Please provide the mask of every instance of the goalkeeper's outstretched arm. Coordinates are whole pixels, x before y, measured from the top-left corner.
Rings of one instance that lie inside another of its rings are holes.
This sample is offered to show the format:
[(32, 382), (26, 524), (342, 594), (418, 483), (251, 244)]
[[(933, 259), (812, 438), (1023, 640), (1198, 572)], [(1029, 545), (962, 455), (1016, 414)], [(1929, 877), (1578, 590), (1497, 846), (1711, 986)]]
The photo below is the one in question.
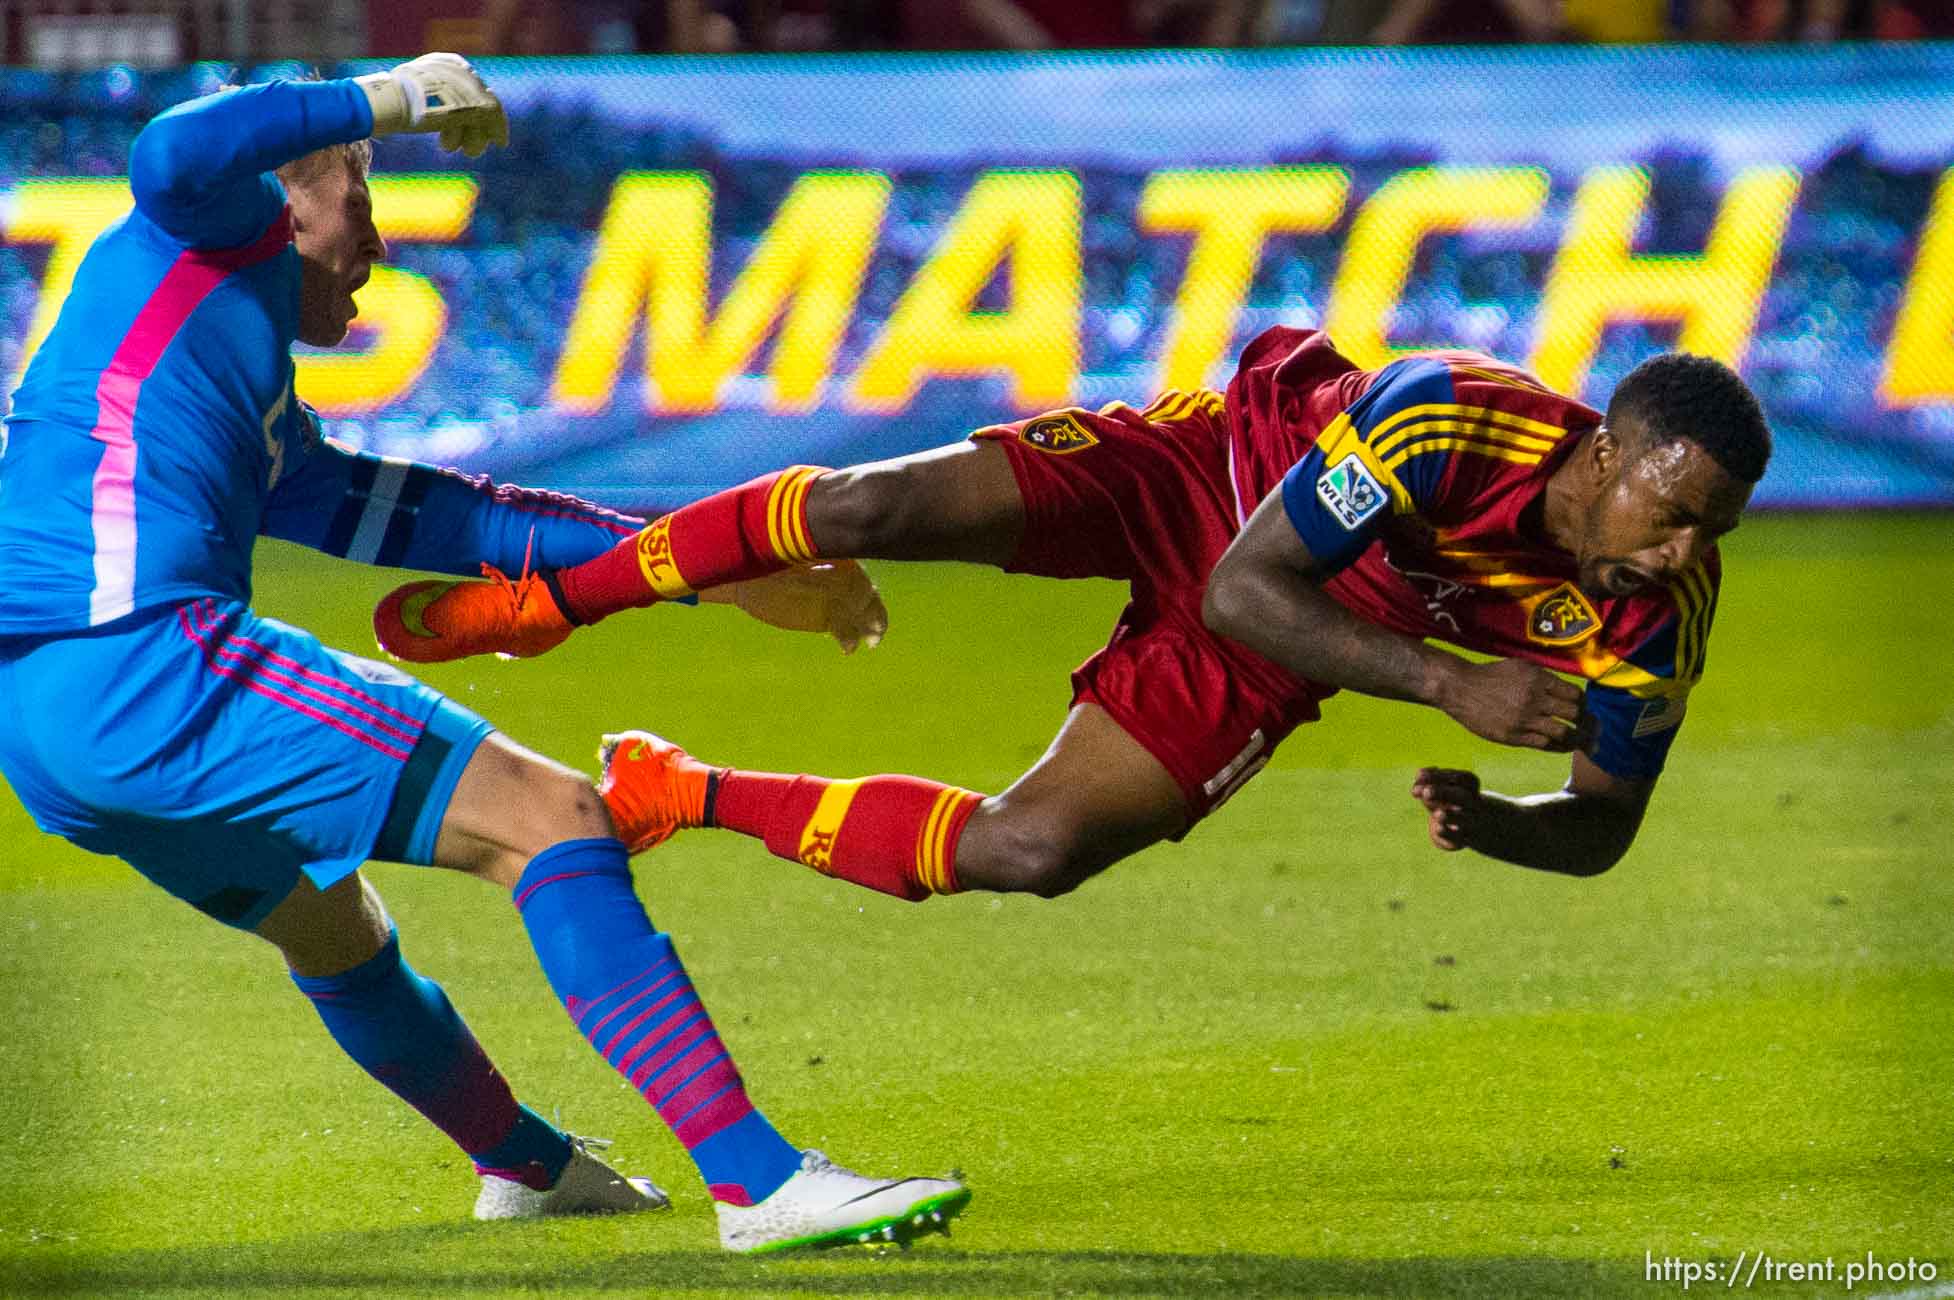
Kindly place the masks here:
[[(312, 451), (277, 481), (261, 521), (260, 533), (361, 563), (473, 576), (486, 564), (509, 575), (562, 568), (595, 558), (640, 531), (645, 521), (563, 494), (491, 483), (488, 478), (353, 450), (320, 434), (316, 413), (304, 406)], [(716, 587), (674, 603), (725, 602), (774, 627), (831, 634), (846, 652), (881, 641), (889, 618), (873, 582), (850, 560), (794, 568), (768, 577)]]

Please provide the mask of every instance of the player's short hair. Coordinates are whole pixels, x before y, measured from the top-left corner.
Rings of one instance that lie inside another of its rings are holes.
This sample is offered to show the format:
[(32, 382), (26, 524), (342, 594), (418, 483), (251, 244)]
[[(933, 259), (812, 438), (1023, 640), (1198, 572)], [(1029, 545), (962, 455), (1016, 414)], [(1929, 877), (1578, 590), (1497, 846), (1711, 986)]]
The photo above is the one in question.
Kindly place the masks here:
[(1619, 425), (1627, 416), (1645, 432), (1655, 446), (1681, 440), (1697, 444), (1733, 478), (1752, 485), (1762, 478), (1773, 446), (1766, 418), (1757, 397), (1731, 368), (1713, 358), (1685, 353), (1666, 353), (1642, 362), (1615, 388), (1606, 411), (1609, 425)]
[(297, 158), (278, 168), (276, 174), (287, 187), (305, 184), (340, 168), (353, 167), (363, 179), (370, 171), (373, 149), (370, 138), (330, 145)]

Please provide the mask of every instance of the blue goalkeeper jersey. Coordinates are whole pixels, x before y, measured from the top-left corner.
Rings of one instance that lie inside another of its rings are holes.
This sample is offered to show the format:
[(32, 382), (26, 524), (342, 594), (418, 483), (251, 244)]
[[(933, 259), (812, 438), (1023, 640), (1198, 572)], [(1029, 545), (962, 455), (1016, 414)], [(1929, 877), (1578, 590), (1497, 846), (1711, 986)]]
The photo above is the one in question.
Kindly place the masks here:
[(580, 563), (634, 531), (638, 521), (572, 499), (506, 489), (425, 466), (354, 453), (329, 441), (294, 394), (291, 348), (298, 331), (300, 266), (277, 167), (315, 150), (370, 135), (372, 115), (364, 93), (351, 80), (253, 85), (190, 102), (159, 115), (136, 139), (129, 169), (135, 209), (99, 236), (79, 266), (70, 295), (16, 392), (0, 449), (0, 566), (10, 597), (0, 604), (0, 636), (64, 633), (107, 624), (140, 610), (204, 595), (249, 601), (252, 544), (259, 534), (283, 537), (362, 561), (466, 573), (484, 561), (507, 569)]

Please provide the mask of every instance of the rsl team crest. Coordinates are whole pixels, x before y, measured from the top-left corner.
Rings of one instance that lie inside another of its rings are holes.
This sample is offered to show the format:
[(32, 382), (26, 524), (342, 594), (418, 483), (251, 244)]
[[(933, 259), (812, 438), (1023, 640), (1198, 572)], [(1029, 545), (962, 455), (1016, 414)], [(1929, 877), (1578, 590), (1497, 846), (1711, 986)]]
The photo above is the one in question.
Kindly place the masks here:
[(1563, 582), (1537, 601), (1528, 616), (1527, 632), (1530, 640), (1547, 645), (1568, 645), (1581, 641), (1594, 632), (1600, 621), (1593, 608), (1572, 583)]
[(1079, 451), (1097, 444), (1099, 438), (1069, 413), (1057, 413), (1039, 417), (1026, 423), (1018, 434), (1021, 441), (1040, 450), (1056, 454), (1064, 454)]

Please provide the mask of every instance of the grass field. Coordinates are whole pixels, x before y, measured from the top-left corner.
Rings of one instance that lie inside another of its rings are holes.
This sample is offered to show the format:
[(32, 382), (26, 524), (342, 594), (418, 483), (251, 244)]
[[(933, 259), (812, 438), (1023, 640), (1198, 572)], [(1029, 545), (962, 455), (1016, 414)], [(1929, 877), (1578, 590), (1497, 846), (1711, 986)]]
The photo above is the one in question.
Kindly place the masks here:
[[(1059, 902), (978, 896), (911, 907), (817, 877), (729, 834), (693, 833), (639, 861), (640, 893), (683, 952), (761, 1102), (791, 1138), (872, 1171), (963, 1169), (978, 1196), (953, 1239), (884, 1258), (863, 1251), (759, 1263), (721, 1256), (703, 1190), (654, 1115), (583, 1045), (550, 997), (505, 898), (442, 872), (374, 868), (415, 965), (443, 982), (521, 1093), (673, 1187), (677, 1210), (642, 1220), (479, 1226), (467, 1221), (474, 1180), (443, 1138), (339, 1056), (269, 948), (170, 901), (123, 867), (40, 837), (9, 796), (0, 803), (0, 1294), (1332, 1295), (1375, 1296), (1652, 1295), (1644, 1258), (1927, 1259), (1954, 1288), (1954, 873), (1954, 696), (1947, 683), (1954, 517), (1760, 517), (1733, 537), (1708, 671), (1637, 849), (1613, 874), (1574, 882), (1429, 849), (1407, 783), (1422, 762), (1472, 766), (1507, 791), (1558, 785), (1563, 763), (1481, 745), (1434, 713), (1344, 698), (1187, 844), (1153, 850)], [(1066, 669), (1102, 640), (1122, 597), (1113, 586), (1041, 583), (966, 569), (880, 567), (896, 626), (884, 648), (853, 660), (710, 608), (615, 619), (542, 662), (457, 665), (425, 676), (532, 746), (583, 764), (602, 730), (651, 725), (716, 761), (845, 775), (904, 769), (995, 790), (1038, 754), (1063, 714)], [(385, 576), (266, 548), (258, 604), (356, 650)], [(1835, 1283), (1756, 1282), (1755, 1292), (1844, 1295)]]

